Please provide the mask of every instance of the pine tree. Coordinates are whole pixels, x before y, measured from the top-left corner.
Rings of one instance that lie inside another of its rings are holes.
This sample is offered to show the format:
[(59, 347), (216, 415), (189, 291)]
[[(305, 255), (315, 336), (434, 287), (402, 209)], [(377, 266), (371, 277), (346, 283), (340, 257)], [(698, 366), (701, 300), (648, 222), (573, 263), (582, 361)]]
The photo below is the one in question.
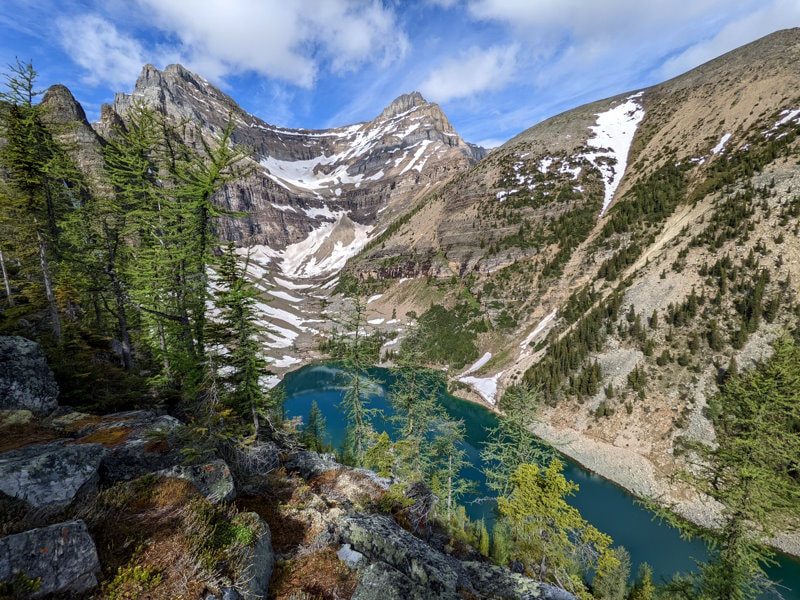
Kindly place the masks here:
[(522, 384), (506, 391), (501, 400), (500, 407), (503, 412), (498, 418), (498, 425), (489, 431), (481, 454), (488, 487), (502, 496), (509, 490), (511, 476), (520, 465), (538, 463), (544, 461), (548, 455), (541, 443), (533, 434), (531, 429), (535, 422), (538, 405), (539, 393)]
[(490, 539), (489, 535), (484, 519), (481, 519), (479, 527), (479, 551), (483, 556), (488, 557), (490, 553)]
[(308, 449), (318, 452), (324, 452), (326, 447), (324, 440), (325, 436), (326, 420), (319, 408), (316, 400), (312, 400), (312, 403), (307, 422), (301, 435), (301, 441)]
[(575, 592), (583, 589), (582, 574), (573, 567), (584, 557), (595, 557), (582, 567), (595, 569), (596, 576), (603, 576), (620, 564), (610, 547), (612, 538), (600, 532), (582, 518), (578, 510), (568, 504), (566, 499), (577, 491), (577, 484), (567, 481), (562, 472), (563, 464), (554, 458), (544, 470), (533, 464), (522, 464), (511, 474), (507, 494), (498, 498), (498, 511), (507, 521), (515, 541), (513, 554), (528, 566), (529, 570), (537, 572), (539, 579), (555, 581)]
[(377, 411), (368, 407), (368, 394), (373, 384), (371, 380), (364, 372), (368, 365), (365, 359), (363, 343), (365, 336), (366, 317), (365, 319), (366, 306), (360, 288), (356, 288), (351, 297), (352, 308), (341, 325), (348, 336), (346, 341), (345, 356), (343, 361), (344, 395), (341, 404), (352, 440), (352, 453), (355, 466), (363, 466), (364, 457), (373, 433), (371, 421)]

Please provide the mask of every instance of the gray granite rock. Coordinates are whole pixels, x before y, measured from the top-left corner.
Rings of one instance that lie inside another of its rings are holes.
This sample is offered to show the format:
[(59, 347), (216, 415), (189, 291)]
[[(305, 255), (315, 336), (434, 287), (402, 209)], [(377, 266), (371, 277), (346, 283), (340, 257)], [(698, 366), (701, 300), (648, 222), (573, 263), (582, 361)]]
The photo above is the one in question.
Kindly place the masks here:
[(254, 543), (245, 550), (244, 568), (237, 581), (235, 587), (240, 597), (244, 600), (259, 600), (267, 597), (270, 580), (275, 563), (275, 557), (271, 541), (271, 533), (268, 525), (257, 513), (248, 514), (253, 523), (256, 538)]
[(81, 490), (85, 490), (96, 484), (98, 479), (98, 469), (105, 452), (101, 444), (76, 444), (62, 440), (43, 444), (37, 444), (0, 454), (0, 492), (8, 496), (22, 500), (35, 509), (57, 510), (70, 504)]
[(32, 530), (18, 534), (0, 538), (0, 582), (12, 583), (23, 581), (38, 581), (38, 587), (29, 597), (38, 598), (53, 594), (74, 595), (87, 592), (98, 586), (96, 577), (100, 567), (95, 545), (83, 521), (72, 521)]
[(52, 372), (47, 364), (46, 358), (39, 344), (25, 338), (16, 336), (0, 336), (0, 410), (15, 409), (28, 410), (38, 416), (47, 415), (57, 407), (58, 388)]
[(288, 472), (296, 472), (305, 479), (311, 479), (329, 471), (342, 469), (342, 465), (336, 461), (335, 455), (331, 454), (321, 454), (311, 451), (299, 451), (290, 455), (284, 462), (284, 466)]

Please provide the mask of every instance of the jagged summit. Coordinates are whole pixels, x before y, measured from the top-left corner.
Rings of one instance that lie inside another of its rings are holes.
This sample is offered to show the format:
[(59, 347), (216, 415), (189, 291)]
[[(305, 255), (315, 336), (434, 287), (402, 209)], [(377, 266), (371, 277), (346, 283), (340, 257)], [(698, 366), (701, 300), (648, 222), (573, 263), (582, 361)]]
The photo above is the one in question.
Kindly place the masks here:
[(406, 112), (412, 108), (429, 104), (425, 98), (417, 91), (400, 95), (385, 108), (378, 118), (390, 118)]

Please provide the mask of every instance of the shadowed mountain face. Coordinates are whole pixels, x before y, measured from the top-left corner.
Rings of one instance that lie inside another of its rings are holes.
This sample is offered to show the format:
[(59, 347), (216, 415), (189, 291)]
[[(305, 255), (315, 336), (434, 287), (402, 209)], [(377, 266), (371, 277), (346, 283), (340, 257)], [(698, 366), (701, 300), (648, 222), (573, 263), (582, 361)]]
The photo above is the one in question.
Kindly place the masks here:
[(414, 195), (474, 163), (486, 154), (483, 149), (462, 141), (437, 104), (428, 103), (418, 92), (399, 97), (373, 121), (329, 130), (287, 129), (273, 126), (247, 113), (230, 98), (203, 78), (178, 65), (170, 65), (162, 71), (146, 64), (131, 94), (117, 94), (113, 104), (104, 106), (100, 122), (94, 125), (101, 137), (111, 135), (115, 124), (123, 121), (134, 102), (141, 101), (157, 109), (175, 121), (198, 125), (203, 135), (210, 136), (221, 133), (230, 118), (235, 126), (233, 141), (251, 151), (255, 168), (252, 176), (223, 190), (217, 197), (218, 203), (228, 209), (248, 213), (247, 218), (225, 221), (222, 236), (243, 244), (263, 244), (277, 250), (303, 240), (314, 230), (345, 217), (362, 226), (374, 226), (379, 221), (378, 212), (387, 217), (403, 210)]

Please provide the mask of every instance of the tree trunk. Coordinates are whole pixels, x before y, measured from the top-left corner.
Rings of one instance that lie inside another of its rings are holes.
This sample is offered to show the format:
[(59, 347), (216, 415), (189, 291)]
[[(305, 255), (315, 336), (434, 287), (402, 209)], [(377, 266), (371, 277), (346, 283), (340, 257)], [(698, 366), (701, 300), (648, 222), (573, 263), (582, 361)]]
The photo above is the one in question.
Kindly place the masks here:
[(6, 293), (9, 305), (12, 306), (14, 305), (14, 301), (11, 293), (10, 282), (7, 273), (5, 259), (2, 248), (0, 246), (0, 267), (2, 270), (2, 274)]
[(160, 346), (163, 356), (163, 361), (166, 378), (171, 380), (170, 365), (169, 358), (167, 352), (167, 347), (163, 324), (160, 320), (157, 322)]
[(54, 295), (51, 277), (49, 269), (45, 242), (38, 228), (38, 220), (34, 217), (34, 223), (36, 227), (36, 233), (39, 255), (46, 295), (51, 315), (52, 327), (53, 334), (57, 341), (61, 342), (61, 327), (56, 300)]
[(452, 454), (449, 454), (448, 459), (448, 490), (447, 509), (448, 523), (451, 517), (452, 501), (452, 487), (453, 475), (452, 458)]
[(117, 309), (117, 318), (120, 331), (120, 338), (122, 349), (122, 361), (123, 367), (126, 371), (130, 371), (133, 367), (133, 363), (131, 345), (127, 322), (127, 318), (125, 308), (125, 304), (121, 284), (113, 275), (113, 287)]

